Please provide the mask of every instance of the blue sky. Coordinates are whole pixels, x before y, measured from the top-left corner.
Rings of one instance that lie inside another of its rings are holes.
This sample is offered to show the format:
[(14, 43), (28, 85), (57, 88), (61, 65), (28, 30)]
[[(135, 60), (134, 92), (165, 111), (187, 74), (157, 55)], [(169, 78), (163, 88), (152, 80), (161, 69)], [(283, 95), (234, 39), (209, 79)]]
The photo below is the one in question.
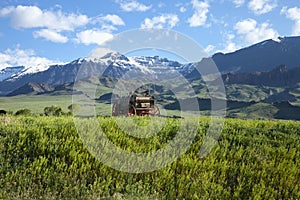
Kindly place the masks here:
[(154, 0), (150, 1), (142, 0), (90, 0), (86, 1), (80, 0), (45, 0), (41, 1), (33, 0), (1, 0), (0, 5), (0, 68), (11, 66), (47, 64), (72, 61), (80, 57), (85, 57), (101, 43), (119, 33), (133, 29), (142, 28), (165, 28), (175, 30), (192, 38), (204, 48), (210, 55), (216, 52), (230, 52), (267, 39), (275, 39), (281, 36), (300, 36), (300, 5), (298, 0), (201, 0)]

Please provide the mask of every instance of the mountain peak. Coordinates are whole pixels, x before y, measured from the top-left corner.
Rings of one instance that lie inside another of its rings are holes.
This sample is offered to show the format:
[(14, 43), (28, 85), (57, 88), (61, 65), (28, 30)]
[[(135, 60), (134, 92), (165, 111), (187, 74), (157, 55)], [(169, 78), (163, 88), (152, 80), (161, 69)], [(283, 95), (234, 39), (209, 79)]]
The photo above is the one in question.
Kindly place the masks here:
[(95, 58), (100, 59), (116, 59), (123, 58), (123, 59), (127, 57), (125, 56), (120, 53), (116, 51), (111, 50), (106, 48), (96, 48), (91, 54), (88, 58), (95, 59)]
[(121, 61), (129, 61), (129, 59), (127, 57), (120, 53), (119, 52), (104, 48), (97, 48), (91, 53), (92, 54), (84, 59), (84, 60), (88, 62), (102, 62), (106, 64), (111, 64), (112, 62)]

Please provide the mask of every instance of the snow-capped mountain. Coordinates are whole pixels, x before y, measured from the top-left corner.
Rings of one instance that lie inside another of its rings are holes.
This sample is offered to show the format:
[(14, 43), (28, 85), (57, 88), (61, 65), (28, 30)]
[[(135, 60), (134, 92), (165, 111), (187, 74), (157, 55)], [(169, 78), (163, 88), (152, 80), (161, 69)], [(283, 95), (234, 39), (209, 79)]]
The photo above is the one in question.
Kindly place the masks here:
[(21, 73), (25, 68), (24, 66), (20, 66), (16, 67), (7, 67), (3, 69), (0, 70), (0, 81), (2, 81), (9, 78)]
[(39, 64), (39, 65), (27, 67), (24, 67), (24, 69), (18, 73), (17, 73), (12, 76), (13, 78), (17, 78), (27, 74), (32, 74), (40, 72), (47, 70), (50, 66), (45, 64)]
[[(74, 82), (78, 78), (83, 78), (92, 75), (102, 75), (116, 78), (120, 78), (129, 71), (129, 75), (138, 75), (142, 74), (160, 78), (171, 77), (179, 73), (190, 80), (196, 80), (200, 78), (200, 74), (195, 70), (194, 65), (200, 66), (208, 66), (214, 61), (221, 73), (233, 72), (237, 73), (244, 72), (248, 73), (257, 72), (264, 72), (269, 71), (281, 65), (285, 65), (289, 69), (300, 66), (300, 37), (284, 37), (277, 40), (267, 40), (239, 50), (234, 52), (225, 54), (221, 53), (217, 53), (210, 58), (205, 58), (196, 63), (181, 63), (156, 56), (136, 56), (128, 57), (119, 53), (105, 49), (96, 49), (90, 57), (81, 58), (65, 64), (59, 64), (48, 66), (42, 65), (38, 66), (6, 68), (0, 70), (0, 95), (5, 95), (24, 85), (29, 82), (38, 83), (44, 83), (50, 86)], [(80, 76), (77, 76), (80, 69)]]
[(98, 57), (94, 55), (88, 57), (82, 58), (77, 59), (71, 62), (66, 64), (54, 65), (42, 65), (22, 67), (14, 67), (6, 68), (0, 71), (0, 81), (6, 79), (19, 78), (26, 75), (32, 75), (36, 73), (43, 72), (53, 67), (59, 67), (64, 68), (64, 66), (74, 65), (81, 65), (81, 66), (94, 64), (98, 67), (106, 68), (104, 74), (105, 75), (109, 74), (115, 78), (119, 78), (122, 74), (115, 74), (110, 71), (120, 71), (125, 72), (131, 70), (136, 70), (142, 72), (146, 74), (164, 73), (170, 70), (182, 70), (184, 65), (176, 61), (172, 61), (165, 58), (161, 58), (158, 56), (139, 56), (127, 57), (117, 52), (111, 51), (103, 55)]
[[(158, 75), (156, 74), (165, 75), (163, 74), (169, 75), (173, 72), (181, 69), (185, 66), (175, 61), (171, 61), (165, 58), (161, 58), (158, 56), (149, 57), (141, 56), (127, 57), (117, 52), (111, 51), (106, 52), (101, 54), (92, 54), (91, 56), (77, 59), (67, 64), (55, 65), (47, 66), (43, 65), (27, 67), (8, 73), (9, 70), (3, 72), (2, 77), (4, 77), (0, 85), (0, 94), (5, 95), (29, 82), (42, 82), (52, 86), (69, 82), (74, 82), (76, 78), (82, 78), (99, 74), (115, 78), (120, 78), (129, 71), (129, 76), (136, 75)], [(79, 70), (81, 70), (79, 76), (77, 76)]]
[(44, 64), (38, 64), (40, 65), (30, 66), (26, 66), (8, 67), (4, 68), (0, 70), (0, 81), (2, 81), (6, 79), (10, 79), (13, 78), (15, 79), (28, 74), (32, 74), (40, 72), (45, 71), (50, 67), (50, 65)]

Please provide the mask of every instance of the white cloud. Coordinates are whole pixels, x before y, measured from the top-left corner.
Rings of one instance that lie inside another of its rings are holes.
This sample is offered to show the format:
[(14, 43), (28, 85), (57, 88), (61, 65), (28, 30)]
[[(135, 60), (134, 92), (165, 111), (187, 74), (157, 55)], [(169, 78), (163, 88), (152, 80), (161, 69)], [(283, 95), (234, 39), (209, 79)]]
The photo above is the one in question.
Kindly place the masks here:
[[(69, 41), (69, 38), (64, 35), (65, 32), (74, 32), (79, 29), (81, 30), (90, 24), (94, 25), (97, 24), (100, 26), (99, 30), (88, 30), (78, 33), (77, 37), (77, 42), (81, 42), (85, 44), (100, 43), (104, 39), (112, 35), (110, 34), (113, 30), (117, 30), (116, 26), (126, 25), (122, 18), (117, 15), (113, 14), (108, 14), (104, 16), (90, 17), (80, 14), (71, 13), (67, 14), (62, 12), (59, 7), (55, 7), (59, 9), (55, 11), (51, 10), (43, 10), (38, 7), (34, 6), (17, 6), (15, 7), (8, 7), (0, 9), (0, 17), (5, 17), (10, 18), (11, 23), (14, 28), (19, 29), (35, 29), (33, 33), (34, 38), (43, 38), (49, 41), (59, 43), (65, 43)], [(91, 41), (94, 39), (98, 40), (95, 42)], [(91, 36), (90, 40), (87, 36)]]
[(88, 24), (90, 19), (85, 15), (70, 13), (72, 14), (67, 14), (63, 13), (59, 10), (55, 12), (47, 10), (42, 10), (35, 6), (19, 6), (15, 7), (9, 7), (0, 9), (0, 17), (10, 17), (12, 26), (16, 28), (45, 28), (53, 30), (62, 31), (72, 31), (76, 28)]
[(179, 8), (180, 13), (181, 12), (182, 13), (186, 12), (186, 8), (182, 6)]
[(278, 37), (279, 35), (277, 31), (272, 28), (270, 24), (266, 22), (261, 24), (259, 24), (253, 19), (245, 19), (247, 20), (240, 21), (235, 24), (234, 29), (238, 32), (236, 33), (240, 35), (243, 37), (243, 41), (244, 41), (246, 45), (253, 44), (268, 39), (274, 39)]
[(179, 9), (179, 12), (183, 13), (187, 11), (187, 7), (191, 4), (188, 2), (184, 2), (186, 3), (176, 3), (175, 6), (176, 7)]
[(232, 1), (235, 5), (237, 7), (241, 7), (245, 2), (245, 0), (232, 0)]
[(210, 14), (210, 20), (213, 24), (220, 25), (224, 27), (227, 27), (228, 25), (227, 20), (226, 20), (222, 17), (223, 18), (218, 18), (216, 17), (212, 14)]
[(287, 18), (294, 21), (295, 23), (292, 30), (292, 35), (300, 35), (300, 8), (296, 7), (291, 8), (287, 9), (285, 6), (281, 11), (281, 14), (285, 14)]
[(225, 43), (224, 44), (224, 49), (215, 51), (217, 52), (228, 53), (233, 52), (241, 48), (241, 46), (237, 45), (234, 41), (236, 37), (234, 34), (230, 33), (224, 33), (223, 35)]
[(80, 32), (76, 34), (77, 38), (76, 41), (80, 43), (82, 43), (86, 45), (95, 44), (102, 45), (106, 42), (112, 39), (113, 37), (113, 35), (109, 33), (105, 32), (101, 31), (103, 30), (94, 29), (90, 29), (92, 30), (87, 30)]
[(124, 26), (125, 24), (125, 23), (122, 18), (117, 15), (113, 14), (109, 14), (107, 15), (94, 18), (91, 21), (92, 24), (99, 24), (103, 32), (107, 32), (109, 33), (115, 30), (117, 30), (116, 26)]
[(276, 0), (251, 0), (248, 4), (248, 8), (256, 14), (259, 15), (267, 13), (271, 11), (278, 6)]
[(109, 14), (101, 18), (104, 19), (102, 20), (112, 23), (114, 25), (125, 25), (124, 21), (117, 15), (111, 15)]
[(207, 14), (209, 11), (209, 7), (210, 7), (208, 2), (204, 1), (193, 0), (191, 1), (194, 11), (194, 13), (191, 18), (188, 19), (188, 22), (191, 27), (196, 27), (205, 25), (207, 18)]
[(4, 52), (5, 53), (1, 53), (0, 51), (0, 70), (7, 67), (11, 67), (12, 65), (10, 61), (12, 58), (12, 56)]
[(51, 41), (57, 43), (64, 43), (68, 42), (68, 38), (53, 30), (45, 29), (41, 29), (43, 30), (35, 31), (33, 34), (35, 38), (45, 38), (46, 40)]
[(241, 48), (241, 47), (237, 45), (237, 44), (232, 41), (231, 41), (227, 43), (226, 44), (224, 50), (221, 52), (226, 53), (230, 53), (235, 51)]
[(257, 22), (253, 19), (250, 18), (242, 21), (237, 22), (234, 28), (236, 31), (237, 29), (238, 34), (246, 34), (251, 31), (254, 30), (255, 30), (256, 26), (257, 26)]
[(173, 14), (161, 14), (163, 15), (153, 17), (152, 19), (146, 18), (142, 24), (141, 23), (141, 28), (162, 28), (166, 27), (168, 28), (172, 28), (177, 25), (177, 24), (179, 21), (179, 19), (177, 15)]
[(210, 54), (214, 53), (216, 47), (213, 45), (209, 45), (204, 49), (207, 54), (212, 55)]
[(159, 8), (167, 7), (166, 6), (166, 4), (162, 2), (159, 2), (157, 6)]
[(13, 13), (14, 7), (6, 7), (1, 9), (0, 10), (0, 17), (4, 17), (8, 16), (12, 11)]
[(44, 57), (40, 57), (36, 55), (34, 51), (30, 49), (23, 50), (18, 47), (15, 49), (8, 49), (3, 52), (0, 52), (0, 69), (2, 68), (16, 66), (31, 66), (44, 65), (48, 65), (56, 63), (59, 63), (56, 61), (52, 61)]
[(150, 9), (151, 9), (152, 5), (147, 5), (149, 6), (139, 3), (138, 1), (134, 0), (116, 0), (117, 4), (118, 2), (122, 10), (128, 12), (137, 11), (144, 12)]

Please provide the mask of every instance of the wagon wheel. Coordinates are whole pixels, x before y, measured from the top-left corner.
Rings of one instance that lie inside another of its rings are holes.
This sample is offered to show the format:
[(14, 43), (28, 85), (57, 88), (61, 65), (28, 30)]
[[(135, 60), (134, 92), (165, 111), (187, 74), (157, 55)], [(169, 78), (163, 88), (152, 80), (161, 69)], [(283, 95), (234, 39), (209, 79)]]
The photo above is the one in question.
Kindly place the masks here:
[(151, 115), (156, 116), (154, 115), (159, 115), (160, 113), (159, 107), (156, 105), (154, 105), (153, 109), (151, 111)]
[(131, 104), (130, 103), (129, 108), (128, 115), (131, 116), (132, 115), (136, 115), (136, 108)]

